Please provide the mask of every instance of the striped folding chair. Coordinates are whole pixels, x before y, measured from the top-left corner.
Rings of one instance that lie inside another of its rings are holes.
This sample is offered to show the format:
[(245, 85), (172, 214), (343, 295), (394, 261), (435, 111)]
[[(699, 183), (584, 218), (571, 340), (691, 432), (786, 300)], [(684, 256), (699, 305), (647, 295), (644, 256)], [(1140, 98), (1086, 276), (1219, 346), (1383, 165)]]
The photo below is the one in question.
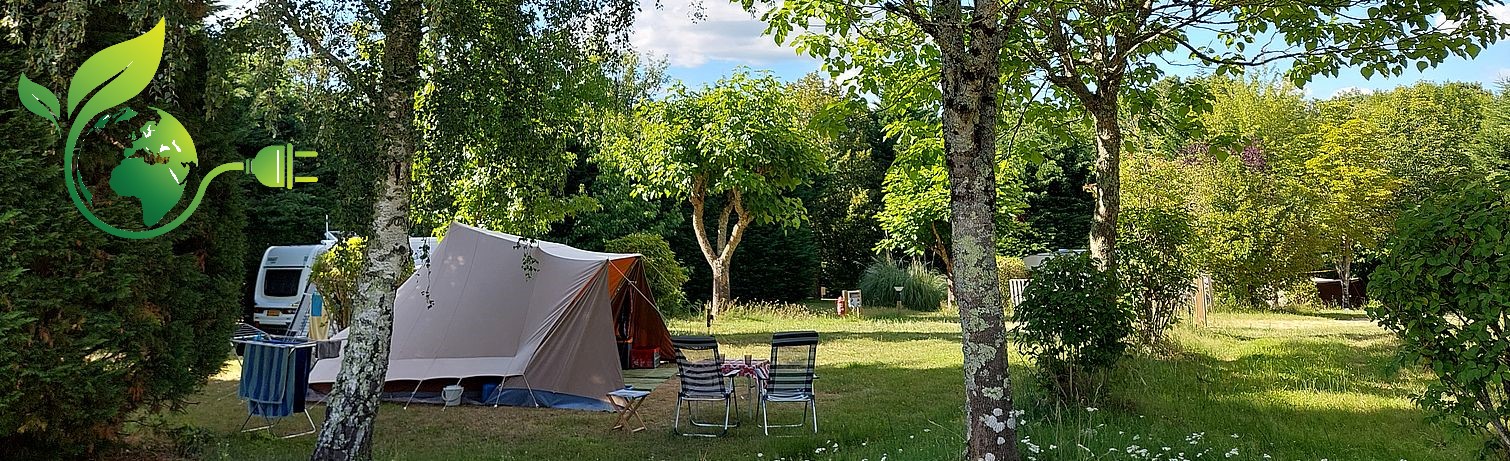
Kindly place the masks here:
[[(716, 339), (710, 336), (679, 336), (671, 338), (675, 349), (680, 386), (673, 428), (678, 435), (703, 436), (711, 437), (726, 434), (731, 425), (730, 421), (731, 409), (735, 405), (732, 388), (722, 373), (722, 367)], [(703, 422), (697, 420), (694, 403), (709, 403), (722, 401), (724, 405), (724, 418), (722, 424), (715, 421)], [(714, 433), (692, 432), (682, 432), (680, 424), (680, 415), (684, 403), (689, 414), (689, 425), (700, 427), (719, 427), (721, 432)]]
[[(819, 334), (814, 331), (796, 331), (773, 333), (771, 344), (772, 348), (769, 375), (762, 390), (759, 403), (764, 431), (768, 436), (770, 427), (805, 427), (809, 410), (812, 415), (813, 432), (817, 434), (818, 426), (814, 389), (816, 348), (819, 341)], [(796, 424), (775, 425), (769, 424), (768, 405), (774, 403), (803, 403), (803, 418)]]

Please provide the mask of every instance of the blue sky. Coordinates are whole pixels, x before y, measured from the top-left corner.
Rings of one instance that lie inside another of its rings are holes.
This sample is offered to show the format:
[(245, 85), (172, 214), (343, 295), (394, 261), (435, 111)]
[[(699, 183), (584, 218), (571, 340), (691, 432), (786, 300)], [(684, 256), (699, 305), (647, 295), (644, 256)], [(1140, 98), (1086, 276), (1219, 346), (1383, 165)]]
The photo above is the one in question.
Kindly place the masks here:
[[(781, 79), (794, 80), (820, 68), (820, 61), (797, 54), (792, 48), (779, 46), (769, 37), (762, 35), (766, 25), (728, 0), (659, 0), (641, 0), (641, 11), (630, 39), (640, 52), (667, 60), (669, 76), (692, 86), (714, 82), (740, 66), (769, 70)], [(1413, 66), (1401, 77), (1364, 79), (1355, 68), (1346, 70), (1336, 77), (1317, 77), (1303, 90), (1312, 98), (1327, 98), (1343, 90), (1383, 90), (1424, 80), (1438, 82), (1454, 81), (1479, 82), (1492, 89), (1501, 79), (1510, 79), (1510, 43), (1501, 42), (1484, 49), (1475, 60), (1452, 58), (1437, 67), (1418, 73)], [(256, 0), (220, 0), (216, 3), (231, 7), (227, 15), (238, 15)], [(1502, 21), (1510, 22), (1510, 6), (1490, 6), (1491, 11)], [(1172, 73), (1187, 75), (1193, 72), (1187, 67)]]
[[(820, 62), (797, 54), (793, 49), (776, 45), (770, 37), (762, 36), (764, 24), (732, 3), (715, 0), (702, 0), (701, 6), (704, 19), (696, 22), (691, 18), (695, 8), (692, 0), (661, 0), (661, 9), (656, 9), (651, 1), (645, 1), (631, 40), (640, 51), (667, 59), (669, 76), (692, 86), (713, 82), (730, 73), (738, 66), (769, 70), (782, 79), (795, 79), (819, 69)], [(1364, 79), (1355, 68), (1346, 70), (1336, 77), (1317, 77), (1305, 89), (1306, 95), (1316, 98), (1327, 98), (1343, 90), (1355, 89), (1364, 91), (1383, 90), (1424, 80), (1437, 82), (1454, 81), (1479, 82), (1490, 88), (1501, 79), (1510, 78), (1510, 43), (1501, 42), (1484, 49), (1475, 60), (1451, 59), (1436, 67), (1418, 73), (1413, 66), (1401, 77)], [(1491, 8), (1502, 21), (1510, 21), (1510, 7), (1500, 6)], [(1189, 70), (1180, 70), (1179, 74), (1190, 74)]]

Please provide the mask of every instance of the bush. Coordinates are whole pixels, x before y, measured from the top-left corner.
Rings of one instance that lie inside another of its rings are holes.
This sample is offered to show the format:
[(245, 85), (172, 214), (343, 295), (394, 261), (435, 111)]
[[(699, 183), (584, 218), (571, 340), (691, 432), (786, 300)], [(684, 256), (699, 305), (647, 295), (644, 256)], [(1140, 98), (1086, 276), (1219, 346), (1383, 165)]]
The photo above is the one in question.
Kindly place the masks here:
[(1118, 273), (1123, 291), (1123, 300), (1134, 314), (1134, 337), (1137, 343), (1144, 346), (1155, 346), (1165, 342), (1165, 334), (1177, 321), (1177, 311), (1185, 305), (1194, 291), (1193, 281), (1196, 275), (1193, 264), (1186, 255), (1185, 247), (1193, 235), (1190, 215), (1183, 210), (1175, 209), (1138, 207), (1125, 210), (1117, 251), (1120, 260)]
[(605, 242), (605, 251), (621, 253), (637, 253), (642, 255), (647, 278), (658, 307), (664, 314), (671, 315), (681, 314), (690, 310), (683, 288), (689, 277), (688, 270), (677, 261), (676, 256), (665, 239), (658, 235), (642, 233), (634, 233)]
[(1089, 380), (1100, 377), (1100, 372), (1110, 368), (1122, 357), (1127, 347), (1124, 340), (1131, 333), (1133, 315), (1118, 302), (1119, 294), (1118, 280), (1111, 274), (1097, 269), (1094, 261), (1088, 254), (1065, 254), (1050, 258), (1035, 270), (1033, 281), (1026, 289), (1023, 302), (1014, 310), (1014, 319), (1020, 323), (1015, 329), (1021, 350), (1034, 359), (1039, 369), (1052, 383), (1057, 395), (1063, 398), (1078, 399), (1083, 390), (1089, 388)]
[(998, 271), (998, 275), (1003, 281), (1013, 279), (1025, 279), (1030, 278), (1031, 273), (1022, 258), (1014, 257), (997, 256), (996, 261)]
[(1403, 358), (1423, 364), (1437, 375), (1438, 380), (1429, 385), (1417, 403), (1474, 432), (1492, 434), (1490, 446), (1503, 454), (1510, 453), (1510, 410), (1504, 397), (1510, 390), (1510, 336), (1504, 328), (1504, 317), (1510, 308), (1510, 203), (1510, 181), (1502, 179), (1493, 184), (1464, 185), (1458, 192), (1429, 199), (1398, 218), (1395, 235), (1385, 244), (1385, 256), (1372, 275), (1368, 290), (1379, 303), (1367, 307), (1368, 314), (1401, 338)]
[(888, 259), (876, 261), (866, 268), (861, 277), (860, 286), (864, 305), (880, 307), (894, 306), (898, 298), (894, 286), (904, 287), (901, 294), (903, 307), (913, 310), (924, 311), (937, 311), (948, 296), (948, 284), (944, 276), (929, 270), (922, 263), (913, 262), (905, 268)]
[[(228, 174), (211, 184), (198, 211), (179, 228), (163, 236), (142, 241), (113, 238), (86, 222), (75, 209), (61, 179), (61, 136), (40, 118), (24, 113), (16, 97), (0, 100), (0, 158), (0, 247), (0, 460), (102, 458), (111, 442), (120, 440), (123, 423), (144, 413), (178, 407), (222, 367), (231, 352), (228, 339), (238, 314), (245, 248), (242, 185)], [(96, 136), (85, 136), (77, 167), (95, 196), (92, 208), (104, 221), (124, 225), (141, 221), (140, 201), (113, 195), (107, 181), (121, 151)], [(242, 159), (226, 144), (226, 134), (192, 110), (165, 103), (162, 107), (192, 129), (200, 159), (191, 188), (211, 166)], [(192, 101), (197, 91), (185, 77), (204, 73), (190, 63), (172, 74), (159, 70), (161, 89)], [(0, 80), (16, 82), (29, 57), (17, 46), (0, 52)], [(128, 31), (105, 29), (123, 21), (103, 21), (78, 36), (89, 43), (114, 42)], [(88, 55), (46, 56), (37, 49), (28, 59), (59, 59), (81, 63)], [(120, 17), (102, 5), (98, 17)], [(40, 81), (46, 74), (30, 73)]]
[(357, 279), (363, 270), (365, 242), (362, 237), (353, 237), (336, 244), (328, 251), (318, 256), (311, 268), (309, 282), (318, 289), (324, 301), (323, 308), (328, 311), (327, 318), (331, 320), (333, 331), (340, 331), (350, 324), (351, 307), (357, 296)]
[(999, 289), (1002, 295), (1004, 303), (1010, 303), (1010, 285), (1009, 281), (1015, 279), (1028, 279), (1031, 275), (1022, 258), (1012, 257), (1008, 257), (997, 255), (996, 260)]

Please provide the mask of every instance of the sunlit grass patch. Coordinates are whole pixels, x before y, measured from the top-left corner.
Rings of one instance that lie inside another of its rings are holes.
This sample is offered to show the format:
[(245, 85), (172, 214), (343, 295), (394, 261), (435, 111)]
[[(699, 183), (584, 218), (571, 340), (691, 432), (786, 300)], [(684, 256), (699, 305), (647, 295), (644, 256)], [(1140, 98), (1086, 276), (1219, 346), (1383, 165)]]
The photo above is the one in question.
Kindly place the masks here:
[[(1472, 460), (1478, 441), (1423, 422), (1425, 414), (1410, 401), (1428, 377), (1419, 370), (1394, 368), (1395, 339), (1371, 323), (1346, 313), (1315, 314), (1213, 313), (1209, 329), (1184, 324), (1174, 332), (1175, 352), (1126, 359), (1094, 405), (1055, 405), (1035, 390), (1028, 362), (1012, 348), (1013, 383), (1024, 423), (1019, 446), (1033, 460), (1125, 459), (1292, 460)], [(611, 431), (614, 414), (545, 409), (384, 405), (377, 424), (377, 459), (596, 460), (949, 460), (962, 453), (962, 382), (958, 319), (951, 313), (925, 313), (867, 307), (864, 317), (835, 317), (831, 301), (792, 305), (743, 306), (724, 313), (709, 330), (701, 318), (672, 319), (673, 334), (715, 334), (728, 357), (767, 356), (772, 331), (817, 330), (823, 338), (818, 353), (820, 433), (768, 439), (746, 417), (746, 424), (722, 439), (685, 438), (670, 434), (675, 380), (655, 391), (641, 410), (651, 429), (634, 435)], [(246, 413), (235, 397), (235, 374), (222, 381), (214, 380), (188, 410), (172, 419), (202, 427), (222, 438), (211, 455), (238, 460), (306, 459), (314, 438), (282, 440), (233, 432)], [(796, 409), (784, 409), (772, 418), (795, 419)]]

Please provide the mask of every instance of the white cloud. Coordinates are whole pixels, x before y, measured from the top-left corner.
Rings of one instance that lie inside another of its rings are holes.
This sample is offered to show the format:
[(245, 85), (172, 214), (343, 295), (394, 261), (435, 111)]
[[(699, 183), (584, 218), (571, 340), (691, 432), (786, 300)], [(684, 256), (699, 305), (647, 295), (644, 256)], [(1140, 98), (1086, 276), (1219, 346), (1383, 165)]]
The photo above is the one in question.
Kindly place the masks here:
[(1488, 10), (1495, 19), (1502, 23), (1510, 23), (1510, 5), (1493, 5), (1488, 7)]
[(631, 36), (631, 42), (638, 50), (658, 56), (665, 56), (671, 66), (691, 68), (700, 66), (711, 60), (729, 61), (755, 66), (768, 65), (776, 62), (802, 59), (793, 48), (777, 45), (771, 37), (762, 35), (766, 24), (734, 3), (724, 0), (661, 0), (661, 8), (656, 8), (654, 0), (642, 0), (640, 13)]
[[(1491, 5), (1484, 8), (1498, 23), (1510, 23), (1510, 5)], [(1456, 29), (1458, 25), (1456, 21), (1447, 21), (1445, 15), (1438, 14), (1435, 18), (1435, 26), (1448, 30)]]
[(1510, 68), (1503, 68), (1498, 70), (1496, 78), (1497, 81), (1506, 80), (1510, 80)]

